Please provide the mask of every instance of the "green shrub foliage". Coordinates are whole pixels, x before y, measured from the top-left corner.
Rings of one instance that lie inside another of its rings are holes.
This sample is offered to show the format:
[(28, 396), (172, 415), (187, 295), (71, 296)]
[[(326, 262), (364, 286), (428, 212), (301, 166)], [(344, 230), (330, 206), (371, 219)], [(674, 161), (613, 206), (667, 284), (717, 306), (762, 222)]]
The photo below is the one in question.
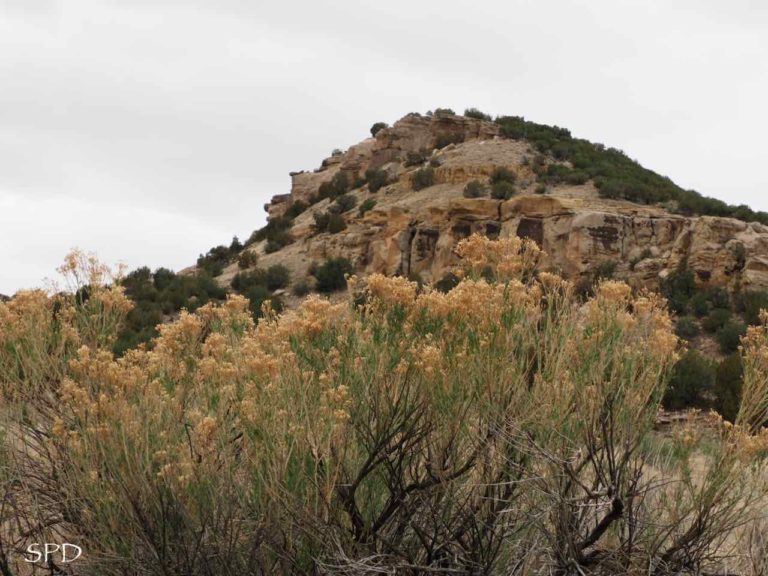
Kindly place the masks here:
[(716, 370), (713, 364), (696, 350), (689, 350), (682, 356), (673, 369), (669, 385), (666, 391), (663, 403), (666, 408), (675, 410), (692, 407), (703, 408), (707, 406), (707, 397), (714, 387)]
[(487, 187), (477, 180), (472, 180), (465, 185), (463, 192), (463, 196), (466, 198), (478, 198), (487, 195)]
[(384, 122), (377, 122), (372, 125), (372, 126), (370, 130), (371, 135), (374, 137), (382, 130), (386, 128), (388, 128), (388, 124)]
[(732, 353), (721, 362), (717, 369), (715, 387), (714, 391), (715, 397), (715, 403), (714, 408), (726, 419), (733, 422), (737, 415), (741, 399), (741, 395), (743, 375), (743, 365), (740, 353)]
[(505, 116), (496, 119), (502, 135), (508, 138), (529, 141), (540, 153), (549, 155), (556, 160), (570, 162), (577, 174), (573, 176), (572, 171), (561, 169), (547, 170), (546, 180), (553, 180), (558, 178), (580, 180), (585, 178), (593, 180), (602, 197), (619, 199), (648, 204), (673, 201), (678, 212), (687, 215), (697, 214), (732, 217), (747, 221), (757, 221), (768, 224), (768, 213), (756, 212), (745, 206), (733, 206), (717, 199), (705, 197), (695, 191), (682, 189), (668, 178), (646, 169), (619, 150), (573, 137), (568, 130), (555, 126), (549, 126), (528, 121), (521, 117)]
[(318, 266), (314, 272), (316, 280), (316, 291), (323, 293), (328, 293), (340, 290), (346, 288), (346, 282), (345, 275), (353, 273), (353, 267), (350, 261), (345, 258), (340, 257), (328, 259), (324, 264)]
[(413, 189), (418, 191), (419, 190), (432, 186), (434, 182), (434, 170), (430, 167), (418, 169), (412, 176), (411, 179)]

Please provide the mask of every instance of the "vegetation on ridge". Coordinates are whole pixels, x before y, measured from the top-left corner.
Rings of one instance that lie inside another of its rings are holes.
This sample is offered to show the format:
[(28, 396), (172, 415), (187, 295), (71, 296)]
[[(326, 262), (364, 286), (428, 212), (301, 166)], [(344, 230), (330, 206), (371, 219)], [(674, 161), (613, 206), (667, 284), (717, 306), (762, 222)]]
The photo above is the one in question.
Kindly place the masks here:
[(695, 191), (682, 189), (669, 179), (643, 167), (619, 150), (573, 137), (567, 129), (535, 123), (516, 116), (503, 116), (496, 119), (502, 135), (508, 138), (528, 141), (541, 153), (550, 154), (557, 160), (570, 162), (572, 168), (554, 164), (541, 173), (543, 180), (574, 183), (592, 179), (603, 198), (620, 199), (643, 204), (665, 203), (672, 211), (685, 215), (704, 215), (729, 217), (768, 224), (768, 213), (754, 211), (746, 205), (732, 206), (720, 200), (703, 196)]

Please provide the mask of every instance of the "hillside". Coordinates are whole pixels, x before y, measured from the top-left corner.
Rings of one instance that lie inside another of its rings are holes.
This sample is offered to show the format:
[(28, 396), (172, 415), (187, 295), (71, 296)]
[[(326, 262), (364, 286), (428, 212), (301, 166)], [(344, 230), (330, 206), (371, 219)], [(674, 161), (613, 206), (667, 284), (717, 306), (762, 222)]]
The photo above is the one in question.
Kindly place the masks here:
[[(407, 275), (425, 282), (438, 282), (456, 261), (453, 249), (458, 241), (476, 231), (491, 237), (523, 236), (532, 238), (549, 254), (543, 265), (573, 279), (588, 278), (601, 269), (612, 268), (613, 274), (634, 284), (657, 288), (659, 280), (686, 264), (702, 283), (735, 288), (768, 288), (768, 227), (756, 221), (766, 222), (766, 214), (735, 207), (682, 190), (672, 182), (640, 167), (617, 151), (571, 138), (567, 131), (509, 118), (492, 121), (440, 112), (427, 117), (412, 113), (366, 140), (328, 158), (314, 171), (293, 173), (291, 193), (275, 196), (265, 208), (269, 214), (269, 226), (253, 235), (245, 248), (263, 268), (278, 263), (288, 267), (294, 282), (306, 277), (312, 264), (334, 257), (346, 257), (357, 272)], [(239, 270), (231, 253), (219, 280), (228, 283)], [(471, 181), (478, 181), (472, 199), (464, 190)]]

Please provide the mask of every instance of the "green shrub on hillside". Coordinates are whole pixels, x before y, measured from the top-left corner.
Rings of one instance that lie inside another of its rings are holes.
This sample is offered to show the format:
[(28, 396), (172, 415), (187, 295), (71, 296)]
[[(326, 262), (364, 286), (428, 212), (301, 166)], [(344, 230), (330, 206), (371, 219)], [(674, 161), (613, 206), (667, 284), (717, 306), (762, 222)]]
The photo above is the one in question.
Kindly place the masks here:
[(729, 354), (737, 351), (742, 337), (746, 334), (746, 326), (743, 322), (731, 319), (726, 322), (717, 332), (716, 337), (722, 353)]
[(354, 195), (346, 193), (336, 198), (333, 206), (334, 208), (333, 212), (335, 212), (340, 214), (349, 211), (357, 205), (357, 199)]
[(344, 289), (346, 288), (346, 282), (345, 275), (352, 274), (354, 269), (350, 261), (343, 257), (327, 259), (326, 262), (318, 266), (314, 272), (316, 280), (316, 291), (323, 293), (328, 293)]
[(226, 296), (226, 291), (218, 285), (212, 277), (203, 271), (194, 275), (180, 276), (165, 268), (159, 268), (153, 274), (148, 267), (142, 267), (131, 272), (120, 281), (120, 285), (124, 288), (126, 296), (133, 302), (133, 309), (128, 312), (124, 327), (120, 332), (112, 350), (118, 355), (141, 344), (149, 343), (157, 334), (156, 327), (168, 317), (184, 309), (192, 311), (212, 301), (222, 301)]
[(331, 234), (335, 234), (340, 232), (346, 229), (347, 225), (345, 220), (343, 216), (339, 214), (335, 214), (331, 213), (328, 217), (328, 222), (327, 231)]
[(463, 115), (466, 117), (476, 119), (488, 121), (492, 121), (492, 117), (489, 115), (484, 113), (476, 108), (472, 107), (465, 110)]
[(346, 229), (346, 222), (343, 216), (337, 213), (326, 211), (328, 212), (321, 213), (317, 212), (313, 214), (314, 222), (313, 228), (316, 233), (328, 232), (334, 234)]
[(744, 378), (744, 368), (741, 358), (741, 354), (735, 352), (724, 359), (717, 368), (717, 375), (715, 379), (715, 403), (714, 407), (727, 421), (734, 422), (739, 411), (739, 405), (741, 402), (741, 392), (742, 382)]
[(516, 188), (511, 182), (505, 181), (499, 181), (491, 185), (490, 197), (499, 200), (507, 200), (516, 194)]
[(311, 292), (311, 285), (307, 279), (301, 279), (295, 283), (292, 287), (292, 292), (295, 296), (300, 297), (305, 296)]
[(295, 200), (289, 207), (286, 211), (284, 217), (292, 220), (293, 219), (305, 211), (309, 206), (309, 204), (301, 200)]
[(332, 200), (345, 193), (350, 189), (350, 184), (348, 176), (345, 172), (339, 171), (333, 176), (331, 180), (322, 183), (318, 189), (318, 201), (327, 198)]
[(732, 312), (728, 309), (714, 309), (702, 320), (702, 327), (706, 332), (715, 333), (731, 320)]
[(713, 364), (696, 350), (688, 350), (680, 359), (673, 368), (671, 378), (663, 402), (666, 409), (676, 410), (693, 407), (702, 408), (707, 407), (707, 396), (714, 387), (716, 371)]
[(687, 215), (700, 214), (716, 216), (728, 216), (748, 221), (768, 222), (768, 212), (755, 212), (745, 206), (731, 206), (719, 200), (705, 197), (694, 191), (682, 189), (669, 179), (644, 168), (619, 150), (572, 137), (568, 130), (554, 126), (549, 126), (527, 121), (521, 117), (507, 116), (496, 119), (503, 137), (528, 140), (541, 154), (548, 154), (558, 160), (571, 162), (577, 176), (556, 167), (549, 177), (571, 177), (580, 180), (587, 178), (593, 180), (602, 197), (627, 200), (644, 204), (674, 202), (679, 212)]
[(675, 332), (678, 337), (687, 340), (691, 340), (697, 337), (700, 333), (699, 326), (695, 319), (689, 316), (684, 316), (677, 319), (675, 327)]
[(278, 217), (270, 218), (264, 227), (253, 232), (245, 244), (245, 248), (259, 241), (267, 240), (275, 249), (279, 249), (293, 242), (293, 239), (290, 233), (290, 229), (293, 224), (293, 219), (286, 215)]
[(735, 421), (741, 400), (741, 393), (743, 381), (743, 365), (740, 353), (732, 353), (721, 362), (717, 369), (715, 387), (714, 389), (715, 399), (714, 409), (726, 419), (732, 422)]
[(288, 269), (284, 266), (280, 264), (270, 266), (266, 271), (264, 276), (265, 280), (265, 284), (268, 290), (272, 291), (284, 288), (290, 283), (290, 274)]
[(682, 267), (672, 273), (660, 283), (661, 292), (667, 299), (670, 310), (678, 314), (682, 314), (686, 313), (689, 301), (696, 291), (696, 284), (695, 277), (692, 271), (684, 267)]
[(227, 246), (221, 245), (210, 249), (205, 255), (200, 255), (197, 260), (197, 266), (211, 276), (215, 277), (221, 274), (225, 266), (231, 261), (234, 255)]
[(425, 152), (420, 152), (410, 151), (406, 154), (406, 158), (404, 162), (404, 167), (409, 167), (421, 165), (426, 162), (427, 157)]
[(241, 294), (247, 293), (249, 289), (257, 285), (266, 286), (266, 273), (262, 268), (249, 271), (242, 271), (235, 274), (231, 282), (231, 286), (234, 291)]
[(263, 306), (266, 301), (270, 301), (272, 309), (277, 312), (281, 312), (285, 307), (281, 298), (272, 294), (264, 285), (255, 285), (248, 290), (244, 295), (249, 301), (249, 309), (254, 319), (260, 319), (263, 315)]
[(712, 306), (705, 291), (699, 291), (691, 297), (689, 304), (690, 304), (690, 311), (695, 315), (700, 318), (708, 315), (712, 309)]
[(487, 193), (487, 187), (477, 180), (472, 180), (466, 184), (463, 190), (463, 196), (466, 198), (477, 198), (485, 196)]
[(412, 176), (411, 179), (412, 186), (414, 190), (420, 190), (432, 186), (434, 182), (434, 170), (430, 167), (418, 169)]
[(374, 138), (380, 131), (389, 127), (387, 123), (383, 122), (377, 122), (372, 125), (370, 131), (371, 134)]
[(762, 290), (759, 291), (749, 291), (743, 294), (742, 298), (743, 304), (745, 321), (750, 325), (760, 325), (760, 310), (768, 310), (768, 291)]
[(451, 272), (447, 272), (438, 282), (435, 283), (435, 288), (442, 293), (446, 293), (450, 292), (453, 288), (457, 286), (461, 280), (457, 275)]
[(383, 170), (378, 170), (370, 169), (365, 172), (365, 177), (368, 184), (368, 188), (370, 192), (375, 193), (380, 189), (387, 184), (388, 178), (387, 173)]
[(361, 217), (365, 215), (365, 214), (376, 206), (377, 202), (374, 198), (369, 198), (362, 202), (358, 209), (358, 215)]
[(238, 256), (238, 268), (242, 270), (249, 268), (256, 265), (258, 261), (258, 256), (256, 253), (249, 250), (245, 250)]
[(490, 184), (495, 184), (501, 182), (507, 182), (511, 184), (515, 183), (517, 179), (517, 176), (515, 172), (505, 167), (496, 167), (493, 171), (490, 180)]
[(435, 148), (440, 149), (444, 148), (452, 144), (461, 144), (464, 140), (464, 133), (444, 133), (438, 135), (435, 142)]

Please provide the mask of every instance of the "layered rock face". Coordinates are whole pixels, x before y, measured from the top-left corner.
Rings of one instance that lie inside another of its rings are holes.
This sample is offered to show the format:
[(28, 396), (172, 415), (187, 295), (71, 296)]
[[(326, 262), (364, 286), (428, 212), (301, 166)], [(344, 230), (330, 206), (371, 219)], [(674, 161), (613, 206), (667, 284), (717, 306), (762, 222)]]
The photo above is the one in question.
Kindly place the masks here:
[[(492, 237), (522, 236), (534, 239), (547, 254), (541, 266), (574, 279), (593, 277), (598, 270), (610, 268), (614, 275), (638, 286), (657, 287), (660, 280), (683, 264), (688, 266), (702, 283), (735, 289), (768, 289), (768, 226), (726, 218), (678, 216), (657, 207), (600, 199), (593, 185), (551, 187), (543, 194), (531, 166), (536, 153), (526, 142), (501, 139), (495, 123), (453, 115), (423, 116), (412, 114), (341, 154), (326, 159), (318, 171), (293, 173), (291, 194), (277, 196), (266, 206), (271, 219), (281, 215), (296, 201), (312, 202), (321, 184), (344, 171), (352, 182), (363, 177), (367, 169), (385, 170), (390, 183), (373, 194), (365, 184), (349, 192), (360, 202), (375, 199), (376, 206), (361, 216), (356, 208), (343, 214), (348, 228), (336, 234), (314, 233), (312, 213), (327, 211), (330, 200), (318, 201), (295, 219), (291, 232), (295, 241), (274, 254), (262, 254), (260, 266), (280, 263), (290, 267), (293, 279), (303, 277), (311, 263), (340, 255), (350, 259), (361, 274), (377, 272), (417, 276), (426, 282), (439, 280), (457, 263), (454, 249), (458, 241), (476, 232)], [(517, 195), (508, 200), (462, 197), (463, 188), (470, 179), (487, 183), (496, 167), (505, 167), (516, 174)], [(429, 165), (433, 172), (433, 185), (417, 191), (412, 187), (413, 172)], [(423, 154), (424, 162), (412, 162), (415, 153)], [(263, 246), (257, 245), (249, 249), (263, 252)]]

